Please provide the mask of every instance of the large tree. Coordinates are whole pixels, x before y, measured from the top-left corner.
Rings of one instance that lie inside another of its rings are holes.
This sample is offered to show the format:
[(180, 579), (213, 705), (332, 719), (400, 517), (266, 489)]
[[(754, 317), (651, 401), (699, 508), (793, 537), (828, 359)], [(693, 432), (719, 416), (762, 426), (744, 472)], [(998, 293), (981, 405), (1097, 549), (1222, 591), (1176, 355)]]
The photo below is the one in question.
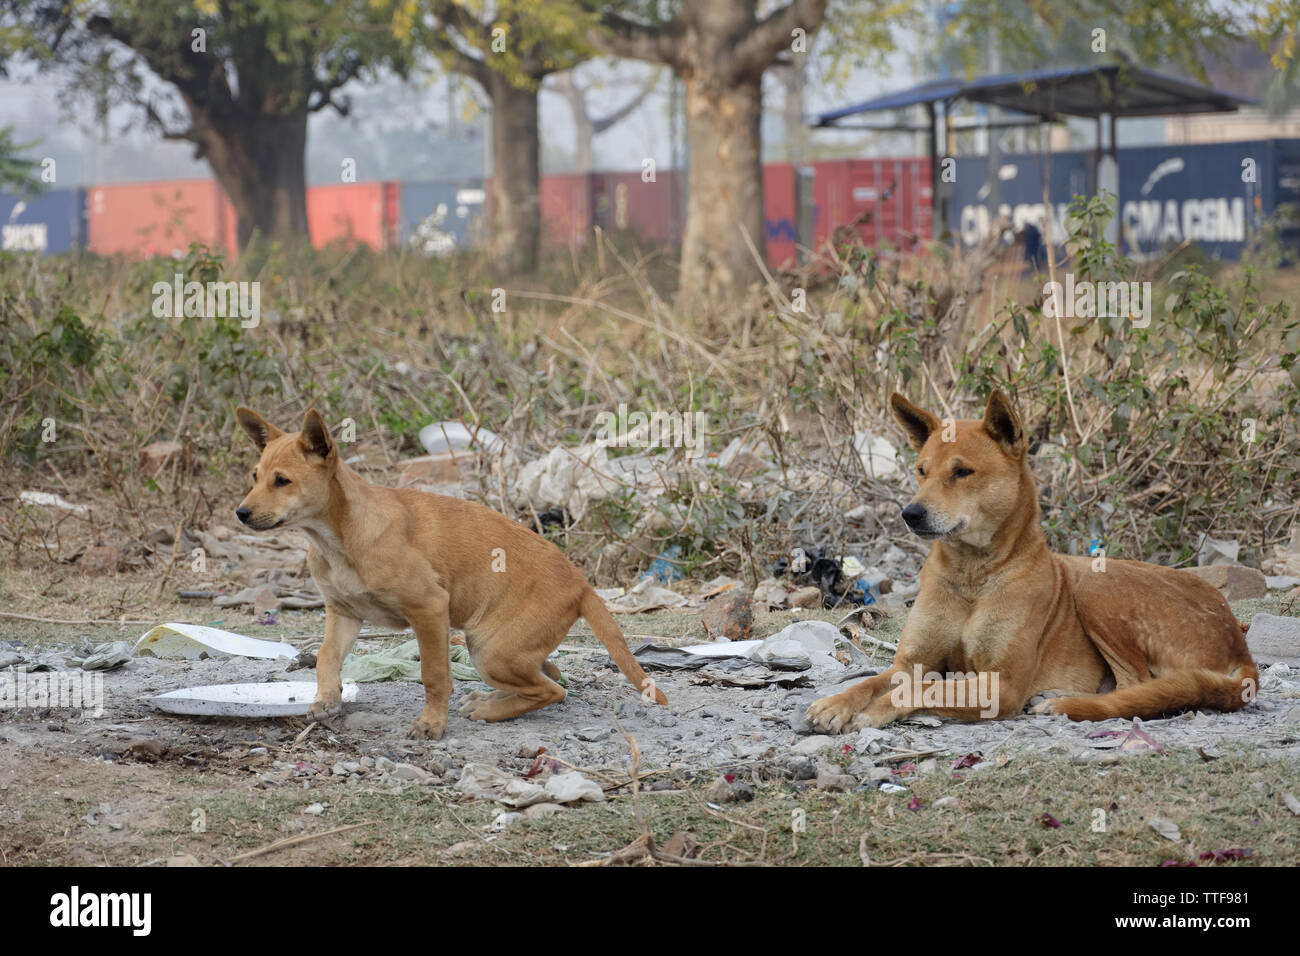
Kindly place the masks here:
[(680, 4), (641, 3), (638, 16), (605, 4), (599, 27), (591, 32), (591, 43), (607, 53), (665, 64), (685, 83), (687, 131), (690, 144), (689, 199), (683, 242), (678, 301), (685, 304), (729, 302), (761, 275), (750, 242), (762, 253), (764, 240), (760, 130), (763, 73), (785, 55), (798, 54), (825, 18), (829, 0), (791, 0), (760, 16), (760, 0), (689, 0)]
[(530, 0), (431, 0), (429, 8), (434, 17), (426, 22), (419, 43), (439, 56), (443, 65), (476, 81), (491, 102), (492, 168), (489, 229), (492, 258), (501, 273), (512, 274), (531, 269), (538, 259), (541, 230), (539, 185), (540, 181), (539, 93), (544, 77), (570, 68), (590, 54), (585, 40), (593, 18), (573, 0), (550, 0), (545, 4)]
[(241, 247), (256, 233), (273, 238), (307, 237), (304, 160), (309, 115), (331, 106), (345, 115), (348, 107), (338, 92), (371, 65), (382, 63), (401, 69), (407, 64), (412, 0), (192, 0), (107, 0), (93, 5), (73, 0), (33, 0), (15, 12), (9, 25), (39, 38), (55, 55), (44, 60), (72, 69), (74, 89), (93, 95), (102, 112), (117, 104), (132, 104), (163, 137), (194, 143), (196, 157), (206, 159), (236, 209)]

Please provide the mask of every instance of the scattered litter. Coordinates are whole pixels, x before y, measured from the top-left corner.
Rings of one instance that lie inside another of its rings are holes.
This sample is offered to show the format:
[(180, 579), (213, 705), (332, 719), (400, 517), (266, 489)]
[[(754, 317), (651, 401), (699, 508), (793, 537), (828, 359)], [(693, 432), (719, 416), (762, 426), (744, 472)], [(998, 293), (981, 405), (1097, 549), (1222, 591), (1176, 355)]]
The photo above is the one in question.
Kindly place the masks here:
[[(199, 686), (177, 690), (147, 699), (154, 707), (169, 713), (207, 716), (256, 717), (305, 716), (316, 696), (317, 686), (315, 682), (266, 682)], [(355, 700), (358, 689), (356, 683), (345, 683), (342, 687), (342, 700), (347, 703)]]
[(1284, 804), (1290, 811), (1293, 815), (1300, 816), (1300, 799), (1288, 792), (1283, 795), (1283, 800)]
[(602, 802), (606, 799), (601, 787), (575, 770), (567, 773), (554, 775), (549, 778), (545, 786), (545, 792), (555, 802), (563, 804), (581, 801)]
[(471, 432), (462, 422), (444, 421), (423, 426), (419, 433), (419, 442), (431, 456), (451, 450), (467, 449), (476, 445), (491, 455), (504, 447), (502, 440), (492, 432), (484, 428), (478, 428)]
[(1059, 828), (1063, 825), (1058, 821), (1049, 813), (1044, 812), (1040, 818), (1040, 822), (1044, 828), (1054, 829)]
[(88, 506), (71, 503), (56, 494), (34, 491), (23, 491), (19, 496), (19, 502), (44, 507), (54, 507), (80, 515), (87, 515), (90, 510)]
[(1104, 749), (1112, 748), (1124, 751), (1141, 750), (1152, 750), (1162, 755), (1166, 754), (1166, 749), (1142, 729), (1140, 721), (1134, 720), (1132, 729), (1126, 732), (1122, 730), (1108, 730), (1094, 731), (1085, 735), (1085, 739), (1111, 742), (1093, 743), (1093, 747)]
[(1238, 539), (1217, 539), (1206, 536), (1203, 541), (1198, 551), (1197, 563), (1198, 567), (1202, 567), (1237, 564), (1240, 547)]
[(643, 578), (635, 586), (625, 593), (611, 600), (606, 598), (606, 604), (611, 612), (628, 614), (686, 605), (689, 600), (679, 593), (656, 586), (652, 578)]
[(150, 656), (166, 659), (180, 659), (195, 660), (213, 657), (233, 656), (270, 659), (293, 659), (298, 656), (299, 650), (286, 642), (274, 642), (247, 637), (233, 632), (212, 627), (182, 623), (167, 623), (156, 626), (141, 637), (135, 644), (135, 653), (140, 656)]
[[(399, 680), (421, 681), (418, 639), (411, 639), (391, 651), (364, 655), (350, 655), (341, 669), (342, 679), (359, 682)], [(477, 681), (481, 679), (474, 666), (467, 647), (452, 643), (449, 650), (451, 674), (454, 680)]]
[(884, 792), (891, 793), (899, 793), (906, 792), (907, 788), (901, 785), (890, 782), (885, 782), (880, 785), (879, 789)]
[(1181, 839), (1181, 832), (1178, 826), (1171, 821), (1163, 818), (1153, 817), (1148, 822), (1151, 827), (1161, 836), (1173, 842), (1179, 842)]
[(321, 816), (325, 811), (327, 805), (320, 803), (313, 803), (300, 810), (302, 814)]
[(666, 585), (683, 579), (684, 574), (680, 567), (682, 550), (681, 545), (672, 545), (655, 558), (648, 569), (641, 575), (642, 579), (649, 579)]
[(1199, 855), (1199, 859), (1203, 861), (1223, 862), (1234, 860), (1245, 859), (1251, 855), (1251, 848), (1232, 848), (1228, 849), (1204, 851)]

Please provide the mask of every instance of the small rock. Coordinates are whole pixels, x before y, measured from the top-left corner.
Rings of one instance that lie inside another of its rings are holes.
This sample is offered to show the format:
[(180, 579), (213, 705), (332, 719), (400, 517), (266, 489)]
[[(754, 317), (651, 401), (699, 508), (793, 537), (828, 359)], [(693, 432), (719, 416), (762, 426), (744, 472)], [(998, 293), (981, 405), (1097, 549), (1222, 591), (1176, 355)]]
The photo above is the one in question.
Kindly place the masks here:
[(193, 465), (193, 457), (182, 444), (174, 441), (158, 441), (150, 444), (141, 449), (139, 456), (139, 470), (146, 477), (152, 477), (162, 468), (175, 464), (187, 470)]
[(1291, 667), (1300, 667), (1300, 618), (1280, 616), (1257, 612), (1252, 618), (1246, 640), (1250, 653), (1258, 665), (1283, 663)]
[(1215, 565), (1211, 566), (1182, 569), (1188, 573), (1194, 574), (1219, 590), (1227, 600), (1232, 601), (1253, 598), (1264, 598), (1267, 594), (1266, 576), (1260, 570), (1236, 565)]
[(789, 595), (788, 600), (791, 607), (802, 608), (813, 608), (820, 607), (824, 601), (821, 590), (814, 586), (799, 588)]
[(791, 748), (794, 753), (805, 756), (811, 756), (835, 744), (835, 739), (828, 735), (813, 735), (800, 740)]
[(280, 610), (280, 600), (273, 588), (267, 585), (256, 588), (253, 597), (253, 612), (258, 618)]
[(519, 746), (516, 752), (517, 757), (530, 760), (534, 759), (543, 746), (539, 738), (529, 737)]
[(1300, 799), (1288, 792), (1283, 795), (1283, 802), (1293, 815), (1300, 816)]
[(178, 854), (167, 858), (165, 865), (168, 867), (197, 867), (202, 865), (192, 854)]
[(527, 819), (539, 819), (553, 816), (564, 811), (566, 808), (560, 804), (550, 802), (534, 803), (523, 811), (523, 816)]
[(1181, 833), (1179, 828), (1176, 824), (1169, 820), (1157, 817), (1152, 817), (1148, 822), (1151, 827), (1163, 837), (1173, 842), (1179, 842), (1181, 839)]
[(812, 760), (805, 757), (799, 757), (786, 763), (786, 770), (792, 780), (807, 780), (815, 778), (816, 774), (816, 768)]
[(717, 804), (732, 802), (744, 802), (753, 801), (755, 794), (754, 788), (747, 783), (739, 780), (728, 781), (725, 776), (719, 776), (710, 787), (706, 795), (708, 801)]
[(407, 763), (402, 763), (396, 765), (389, 773), (394, 779), (413, 782), (426, 782), (430, 779), (430, 775), (423, 769)]
[(954, 806), (959, 802), (955, 796), (945, 796), (937, 799), (931, 804), (932, 808), (938, 809), (950, 806)]
[(380, 756), (375, 759), (375, 769), (379, 772), (390, 772), (395, 769), (398, 765), (397, 763), (384, 756)]
[(100, 545), (88, 549), (80, 559), (79, 568), (82, 574), (88, 576), (104, 576), (116, 573), (122, 558), (122, 551), (114, 545)]
[(753, 620), (753, 596), (749, 590), (741, 586), (732, 590), (724, 592), (709, 601), (702, 613), (701, 618), (705, 630), (714, 638), (734, 641), (750, 639)]
[(826, 767), (819, 769), (813, 785), (819, 789), (830, 791), (845, 792), (855, 789), (858, 785), (857, 778)]
[(441, 855), (449, 857), (456, 857), (463, 856), (477, 849), (481, 844), (477, 841), (461, 841), (446, 848), (440, 851)]
[(322, 815), (326, 809), (324, 804), (320, 803), (313, 803), (301, 809), (301, 813), (311, 815)]

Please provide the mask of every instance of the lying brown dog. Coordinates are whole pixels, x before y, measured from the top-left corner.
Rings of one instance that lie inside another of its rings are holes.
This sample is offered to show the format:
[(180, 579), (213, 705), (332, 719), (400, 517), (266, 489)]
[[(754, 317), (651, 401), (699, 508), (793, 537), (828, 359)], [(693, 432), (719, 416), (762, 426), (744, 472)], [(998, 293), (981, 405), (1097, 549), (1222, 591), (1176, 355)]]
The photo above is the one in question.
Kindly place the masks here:
[(915, 534), (935, 542), (921, 571), (920, 590), (903, 630), (892, 668), (839, 694), (815, 702), (807, 713), (816, 730), (834, 733), (884, 725), (918, 710), (963, 720), (1018, 715), (1032, 696), (1050, 691), (1067, 696), (1047, 700), (1035, 710), (1091, 721), (1113, 718), (1150, 718), (1189, 708), (1237, 710), (1254, 698), (1259, 676), (1234, 615), (1220, 592), (1193, 574), (1141, 562), (1052, 554), (1039, 523), (1038, 490), (1028, 464), (1026, 437), (1008, 398), (996, 390), (989, 399), (983, 420), (942, 421), (894, 393), (890, 406), (917, 451), (918, 493), (901, 514)]
[(471, 693), (459, 710), (461, 716), (490, 722), (508, 719), (564, 699), (558, 668), (547, 659), (580, 615), (586, 619), (620, 670), (647, 698), (666, 705), (667, 699), (645, 675), (609, 611), (578, 570), (556, 546), (524, 526), (480, 504), (412, 489), (392, 490), (368, 483), (340, 460), (338, 450), (317, 410), (307, 411), (300, 433), (286, 434), (249, 409), (240, 406), (236, 417), (261, 452), (252, 488), (235, 513), (250, 529), (299, 528), (310, 538), (307, 564), (326, 602), (326, 635), (317, 660), (318, 690), (309, 715), (319, 717), (341, 712), (341, 667), (364, 621), (413, 629), (419, 644), (425, 703), (410, 736), (440, 739), (446, 729), (452, 685), (449, 661), (449, 627), (463, 627), (476, 670), (495, 691)]

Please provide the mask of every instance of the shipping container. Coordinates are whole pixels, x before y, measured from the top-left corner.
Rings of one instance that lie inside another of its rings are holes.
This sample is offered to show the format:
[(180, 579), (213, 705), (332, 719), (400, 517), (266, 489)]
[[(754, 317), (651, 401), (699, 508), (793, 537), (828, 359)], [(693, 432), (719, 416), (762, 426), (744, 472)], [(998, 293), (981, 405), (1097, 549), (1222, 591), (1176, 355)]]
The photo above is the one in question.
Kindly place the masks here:
[(917, 157), (865, 160), (820, 161), (810, 164), (814, 172), (813, 190), (815, 209), (814, 242), (818, 245), (833, 238), (835, 231), (841, 228), (853, 229), (863, 243), (873, 247), (887, 244), (899, 249), (910, 249), (932, 237), (933, 185), (928, 159)]
[(799, 235), (798, 225), (799, 221), (797, 195), (798, 166), (788, 163), (776, 163), (763, 166), (764, 216), (766, 251), (766, 262), (773, 268), (790, 268), (797, 264), (797, 244), (808, 245), (807, 238)]
[[(1155, 256), (1186, 241), (1196, 244), (1211, 258), (1238, 259), (1257, 238), (1267, 219), (1281, 217), (1279, 238), (1293, 249), (1300, 237), (1293, 209), (1300, 203), (1300, 140), (1262, 140), (1236, 143), (1124, 148), (1119, 150), (1118, 219), (1125, 253), (1139, 259)], [(973, 246), (988, 234), (997, 211), (1009, 217), (1015, 230), (1045, 222), (1042, 185), (1049, 160), (1037, 155), (1002, 156), (993, 171), (986, 156), (957, 159), (950, 227), (964, 246)], [(1050, 212), (1047, 235), (1057, 245), (1064, 239), (1066, 210), (1075, 195), (1092, 195), (1095, 190), (1094, 154), (1090, 151), (1071, 151), (1050, 155)]]
[(398, 185), (390, 182), (369, 182), (308, 187), (306, 196), (307, 214), (311, 244), (319, 249), (334, 242), (349, 245), (361, 243), (376, 251), (396, 247), (398, 241), (399, 221)]
[(201, 242), (230, 256), (236, 248), (236, 219), (232, 205), (214, 180), (181, 180), (169, 182), (91, 186), (88, 190), (87, 234), (90, 251), (101, 255), (122, 254), (139, 258), (155, 255), (185, 256), (191, 242)]
[(399, 229), (398, 240), (402, 246), (417, 250), (427, 255), (441, 256), (473, 245), (480, 239), (484, 228), (485, 192), (482, 180), (466, 180), (455, 182), (402, 182), (399, 187)]
[(646, 181), (641, 172), (625, 172), (595, 173), (591, 175), (593, 223), (608, 232), (630, 232), (645, 243), (679, 243), (681, 239), (680, 209), (682, 202), (682, 177), (674, 170), (656, 169), (653, 181)]
[(593, 203), (593, 174), (551, 174), (540, 178), (540, 208), (542, 223), (542, 242), (550, 246), (583, 248), (590, 239), (592, 228), (595, 223)]
[(41, 254), (54, 254), (84, 249), (86, 242), (86, 190), (78, 188), (49, 190), (34, 199), (0, 193), (0, 249), (7, 251), (23, 251)]

